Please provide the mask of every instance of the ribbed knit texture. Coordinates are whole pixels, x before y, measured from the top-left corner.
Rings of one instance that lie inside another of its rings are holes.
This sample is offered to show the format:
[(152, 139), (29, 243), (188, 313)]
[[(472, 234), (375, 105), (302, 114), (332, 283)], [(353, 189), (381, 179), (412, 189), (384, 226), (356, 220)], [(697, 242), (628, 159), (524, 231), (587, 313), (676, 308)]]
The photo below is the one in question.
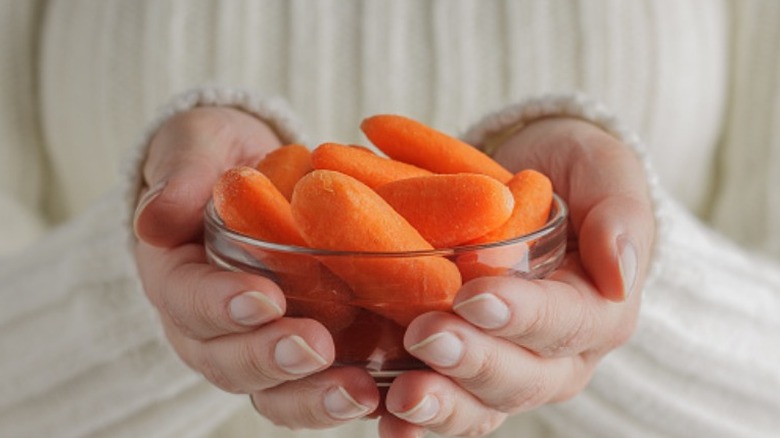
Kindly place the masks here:
[[(44, 240), (0, 262), (0, 436), (163, 436), (180, 436), (374, 437), (375, 423), (364, 421), (331, 431), (285, 432), (253, 414), (245, 397), (223, 394), (180, 363), (162, 336), (155, 313), (144, 297), (126, 243), (132, 197), (147, 136), (172, 113), (203, 104), (236, 105), (270, 121), (285, 138), (308, 138), (312, 146), (321, 141), (365, 142), (357, 127), (362, 116), (383, 112), (404, 113), (451, 133), (486, 133), (485, 115), (506, 113), (530, 96), (581, 93), (603, 103), (642, 139), (658, 177), (658, 213), (666, 228), (657, 245), (656, 275), (644, 292), (644, 303), (636, 335), (627, 345), (606, 357), (589, 387), (572, 401), (509, 420), (495, 437), (536, 436), (776, 436), (780, 406), (780, 180), (780, 5), (770, 0), (725, 1), (447, 0), (314, 0), (238, 1), (175, 0), (28, 2), (0, 1), (0, 186), (1, 240), (4, 253), (43, 236)], [(44, 237), (45, 222), (66, 223)], [(256, 96), (281, 96), (288, 106), (262, 99)], [(740, 248), (718, 232), (746, 246)]]
[(0, 223), (4, 229), (0, 246), (0, 257), (22, 248), (41, 234), (44, 228), (44, 221), (41, 212), (43, 205), (44, 170), (36, 99), (38, 23), (41, 11), (37, 1), (12, 2), (0, 7), (0, 87), (0, 167)]

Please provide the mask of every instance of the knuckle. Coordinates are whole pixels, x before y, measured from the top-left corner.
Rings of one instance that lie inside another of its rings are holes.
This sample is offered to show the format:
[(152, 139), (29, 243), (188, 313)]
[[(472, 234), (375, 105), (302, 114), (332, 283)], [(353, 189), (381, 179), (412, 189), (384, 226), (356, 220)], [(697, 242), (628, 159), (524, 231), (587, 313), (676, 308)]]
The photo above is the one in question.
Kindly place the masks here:
[(517, 343), (523, 344), (523, 339), (534, 335), (543, 331), (547, 324), (551, 310), (554, 311), (554, 306), (542, 305), (528, 305), (521, 306), (515, 311), (519, 312), (516, 318), (519, 322), (514, 328), (511, 338), (515, 339)]
[(236, 394), (245, 392), (228, 377), (228, 375), (213, 359), (212, 354), (206, 354), (197, 361), (196, 365), (196, 369), (210, 382), (221, 389), (227, 392)]
[(202, 294), (197, 283), (200, 277), (191, 275), (185, 271), (187, 264), (176, 268), (179, 272), (173, 277), (180, 279), (178, 283), (174, 284), (172, 279), (166, 286), (172, 291), (178, 289), (177, 293), (161, 293), (160, 307), (162, 312), (181, 333), (190, 338), (198, 340), (206, 340), (212, 337), (212, 334), (220, 332), (220, 322), (223, 318), (222, 313), (223, 306), (215, 305), (208, 299), (208, 294)]
[(328, 419), (320, 404), (312, 402), (310, 395), (320, 393), (311, 385), (301, 381), (297, 391), (291, 393), (280, 402), (279, 393), (273, 389), (255, 392), (252, 399), (255, 410), (275, 425), (295, 431), (305, 429), (320, 428), (332, 425), (333, 421)]
[(466, 375), (460, 379), (471, 388), (476, 388), (493, 387), (503, 379), (498, 366), (496, 366), (497, 361), (495, 350), (487, 350), (485, 354), (472, 370), (466, 371)]
[(187, 322), (184, 315), (189, 313), (189, 310), (181, 311), (182, 308), (187, 309), (191, 306), (191, 298), (186, 298), (182, 301), (180, 298), (178, 302), (174, 302), (174, 301), (169, 294), (163, 294), (160, 311), (163, 315), (163, 317), (167, 319), (175, 329), (179, 331), (182, 335), (191, 339), (199, 339), (198, 335)]
[(204, 333), (201, 333), (201, 336), (206, 336), (206, 333), (217, 333), (222, 331), (223, 310), (226, 306), (215, 305), (207, 298), (209, 294), (203, 294), (198, 291), (192, 291), (189, 295), (190, 314), (194, 316), (194, 320), (203, 326)]
[(489, 415), (484, 416), (481, 420), (474, 423), (471, 426), (464, 435), (470, 437), (482, 437), (487, 435), (495, 430), (503, 423), (505, 416), (498, 413), (494, 413)]
[(548, 390), (549, 384), (543, 376), (536, 376), (535, 378), (529, 379), (525, 385), (519, 387), (513, 388), (513, 390), (508, 392), (505, 399), (498, 402), (495, 407), (498, 411), (508, 413), (515, 413), (528, 411), (545, 403), (548, 398)]
[(241, 343), (238, 348), (235, 360), (238, 367), (247, 375), (251, 382), (250, 385), (252, 390), (262, 390), (274, 385), (277, 381), (262, 364), (265, 362), (258, 356), (257, 349), (253, 348), (253, 344), (249, 343)]
[(480, 413), (478, 418), (470, 418), (470, 416), (465, 416), (462, 410), (454, 410), (436, 425), (429, 425), (428, 427), (436, 432), (450, 436), (475, 437), (481, 437), (486, 436), (497, 429), (505, 420), (506, 414), (495, 411), (489, 411)]
[(587, 317), (580, 317), (570, 328), (544, 351), (544, 356), (554, 357), (558, 357), (577, 352), (582, 349), (583, 339), (587, 338), (592, 331), (593, 322)]

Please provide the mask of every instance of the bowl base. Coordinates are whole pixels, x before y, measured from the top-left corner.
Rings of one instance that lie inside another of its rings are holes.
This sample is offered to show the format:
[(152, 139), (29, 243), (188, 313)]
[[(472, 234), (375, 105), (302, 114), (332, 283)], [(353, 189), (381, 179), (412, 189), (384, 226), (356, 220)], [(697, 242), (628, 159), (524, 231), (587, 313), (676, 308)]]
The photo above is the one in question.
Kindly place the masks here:
[(395, 378), (403, 373), (403, 371), (369, 371), (369, 373), (374, 379), (378, 387), (382, 388), (386, 388), (390, 386)]

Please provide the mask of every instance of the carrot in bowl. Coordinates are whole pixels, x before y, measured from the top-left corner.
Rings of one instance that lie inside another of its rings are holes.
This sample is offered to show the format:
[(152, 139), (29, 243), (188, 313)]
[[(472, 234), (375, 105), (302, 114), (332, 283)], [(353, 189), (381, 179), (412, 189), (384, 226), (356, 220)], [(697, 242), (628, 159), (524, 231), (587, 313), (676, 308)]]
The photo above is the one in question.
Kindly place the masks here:
[[(294, 218), (304, 238), (310, 246), (329, 250), (368, 252), (395, 252), (433, 250), (432, 246), (399, 214), (368, 186), (354, 178), (336, 171), (316, 170), (301, 178), (294, 192), (291, 203)], [(412, 257), (357, 256), (353, 257), (322, 257), (321, 261), (351, 286), (355, 294), (355, 301), (370, 310), (392, 319), (402, 325), (406, 325), (419, 314), (429, 310), (449, 309), (461, 282), (460, 274), (455, 264), (442, 256), (429, 255)]]
[(341, 172), (357, 179), (372, 188), (394, 181), (412, 177), (432, 174), (431, 172), (412, 165), (380, 156), (364, 148), (333, 143), (324, 143), (315, 148), (312, 154), (312, 164), (315, 169), (333, 170)]
[(437, 248), (453, 247), (477, 238), (497, 228), (507, 221), (512, 213), (514, 205), (514, 199), (508, 187), (493, 178), (485, 175), (473, 173), (460, 173), (456, 174), (437, 174), (399, 180), (382, 185), (376, 189), (377, 193), (414, 226), (427, 241)]
[[(271, 181), (261, 171), (248, 167), (238, 167), (225, 171), (213, 189), (213, 198), (215, 209), (227, 228), (242, 234), (261, 240), (275, 243), (305, 247), (306, 243), (295, 225), (290, 204)], [(310, 255), (268, 251), (255, 251), (255, 255), (271, 270), (287, 296), (288, 314), (294, 316), (304, 315), (318, 320), (334, 334), (349, 325), (357, 313), (356, 309), (345, 304), (352, 298), (352, 292), (347, 285)]]
[(265, 174), (253, 168), (244, 166), (230, 169), (225, 172), (217, 182), (213, 190), (213, 200), (216, 210), (223, 221), (231, 230), (262, 240), (276, 243), (300, 246), (306, 245), (295, 224), (289, 202)]
[(437, 173), (479, 173), (491, 176), (504, 183), (511, 179), (512, 173), (503, 167), (487, 155), (470, 145), (420, 122), (403, 116), (391, 114), (370, 116), (363, 120), (360, 126), (363, 132), (374, 145), (390, 157)]
[(286, 199), (290, 199), (294, 186), (302, 176), (312, 170), (311, 151), (303, 145), (297, 144), (287, 144), (269, 153), (260, 160), (255, 167), (269, 178)]
[(513, 210), (510, 217), (504, 224), (469, 243), (477, 244), (500, 241), (530, 233), (540, 228), (547, 222), (551, 209), (553, 197), (552, 183), (546, 175), (531, 169), (526, 169), (515, 174), (507, 184), (515, 201)]
[[(553, 196), (552, 185), (548, 177), (537, 171), (528, 169), (518, 172), (507, 184), (514, 198), (514, 208), (509, 219), (499, 227), (467, 243), (469, 245), (483, 244), (503, 241), (534, 232), (543, 226), (548, 220), (552, 204)], [(481, 250), (477, 259), (476, 253), (469, 253), (461, 255), (456, 262), (461, 272), (464, 282), (478, 277), (492, 275), (502, 275), (509, 269), (518, 268), (522, 270), (527, 269), (528, 247), (521, 243), (514, 243), (506, 246), (502, 246)]]

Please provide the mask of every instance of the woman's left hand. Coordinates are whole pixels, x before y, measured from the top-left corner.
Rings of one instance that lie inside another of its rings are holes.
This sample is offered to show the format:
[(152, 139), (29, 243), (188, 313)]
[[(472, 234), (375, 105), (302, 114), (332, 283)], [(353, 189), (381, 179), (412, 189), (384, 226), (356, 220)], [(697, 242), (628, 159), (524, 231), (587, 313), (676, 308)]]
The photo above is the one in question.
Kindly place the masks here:
[(405, 337), (405, 348), (429, 365), (433, 371), (414, 371), (398, 376), (389, 389), (385, 405), (390, 414), (382, 417), (379, 428), (383, 437), (417, 437), (424, 428), (445, 435), (482, 436), (496, 429), (510, 415), (574, 397), (587, 385), (601, 357), (627, 341), (636, 326), (642, 285), (648, 268), (655, 232), (651, 201), (642, 166), (635, 153), (595, 126), (576, 119), (554, 118), (534, 122), (509, 139), (498, 151), (495, 158), (511, 169), (534, 168), (550, 176), (557, 193), (563, 197), (570, 207), (569, 249), (561, 267), (545, 279), (537, 280), (503, 277), (485, 277), (465, 284), (454, 302), (454, 313), (426, 313), (410, 324)]

